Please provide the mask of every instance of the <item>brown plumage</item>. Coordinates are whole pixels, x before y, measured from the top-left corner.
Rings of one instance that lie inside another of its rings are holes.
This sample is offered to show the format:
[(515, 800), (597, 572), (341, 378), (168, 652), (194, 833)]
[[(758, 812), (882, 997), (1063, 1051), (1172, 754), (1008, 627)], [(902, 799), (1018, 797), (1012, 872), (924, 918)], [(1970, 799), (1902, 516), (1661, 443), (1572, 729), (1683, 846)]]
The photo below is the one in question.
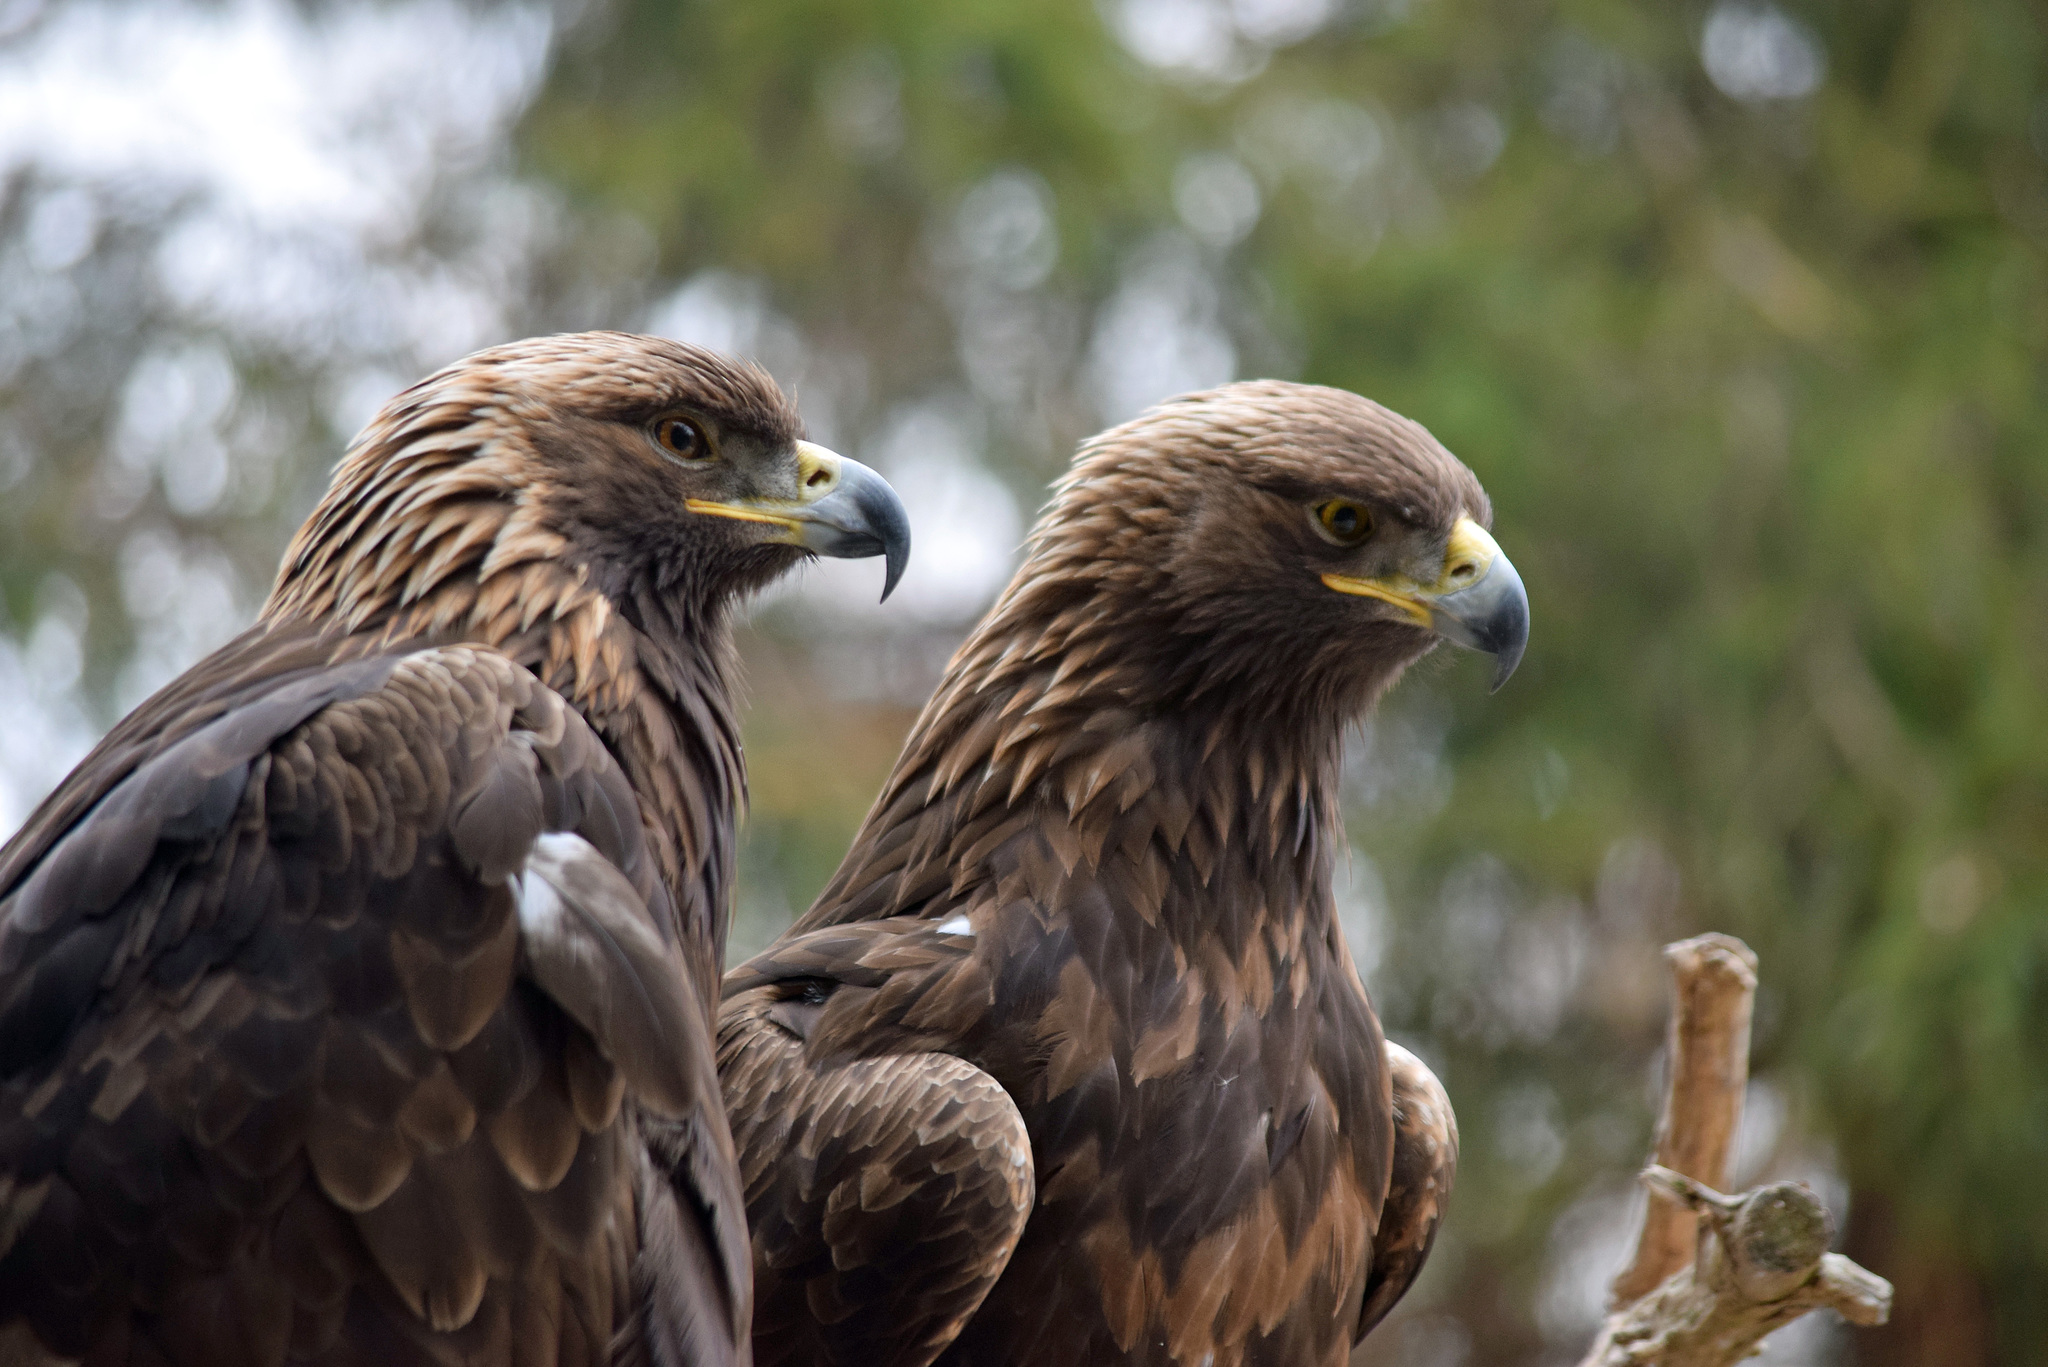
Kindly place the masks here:
[(1455, 1164), (1455, 1127), (1445, 1094), (1418, 1060), (1386, 1045), (1336, 924), (1331, 888), (1341, 736), (1440, 634), (1491, 651), (1510, 670), (1526, 637), (1527, 605), (1514, 570), (1483, 530), (1490, 507), (1472, 475), (1417, 424), (1344, 391), (1261, 381), (1173, 401), (1086, 444), (1038, 525), (1012, 584), (954, 658), (838, 874), (784, 939), (726, 977), (717, 1048), (741, 1159), (756, 1259), (756, 1358), (763, 1363), (1015, 1363), (1338, 1364), (1411, 1282), (1438, 1225)]
[(740, 1193), (709, 1032), (744, 779), (730, 684), (729, 603), (815, 551), (902, 556), (901, 509), (874, 475), (803, 442), (795, 411), (760, 370), (657, 339), (589, 333), (480, 352), (396, 397), (355, 443), (291, 548), (257, 624), (125, 718), (0, 853), (0, 1362), (275, 1367), (285, 1363), (745, 1363), (750, 1291)]

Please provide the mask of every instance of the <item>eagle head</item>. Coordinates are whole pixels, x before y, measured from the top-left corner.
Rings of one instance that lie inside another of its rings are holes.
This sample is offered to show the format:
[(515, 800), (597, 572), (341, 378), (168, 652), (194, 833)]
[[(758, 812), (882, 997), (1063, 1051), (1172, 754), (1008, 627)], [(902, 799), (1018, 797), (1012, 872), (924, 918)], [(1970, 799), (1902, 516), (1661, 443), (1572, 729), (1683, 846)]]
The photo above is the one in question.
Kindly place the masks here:
[(336, 617), (352, 631), (387, 621), (393, 633), (426, 634), (453, 629), (492, 640), (595, 594), (620, 607), (637, 601), (671, 604), (679, 617), (715, 613), (727, 600), (763, 586), (807, 555), (887, 558), (886, 598), (907, 562), (910, 532), (901, 502), (874, 471), (804, 440), (796, 409), (761, 368), (668, 339), (602, 332), (534, 338), (481, 351), (422, 380), (387, 403), (348, 449), (327, 493), (288, 549), (264, 619)]
[[(1172, 399), (1085, 444), (1034, 533), (1030, 561), (1016, 583), (1056, 586), (1035, 606), (1041, 619), (1141, 618), (1153, 629), (1122, 632), (1122, 640), (1152, 642), (1145, 670), (1161, 692), (1182, 697), (1230, 692), (1256, 707), (1299, 702), (1322, 714), (1357, 715), (1409, 664), (1444, 638), (1494, 656), (1496, 689), (1514, 671), (1528, 638), (1528, 603), (1519, 575), (1490, 535), (1491, 505), (1474, 475), (1422, 426), (1354, 393), (1320, 386), (1256, 380)], [(1093, 613), (1072, 599), (1081, 594), (1099, 601)]]

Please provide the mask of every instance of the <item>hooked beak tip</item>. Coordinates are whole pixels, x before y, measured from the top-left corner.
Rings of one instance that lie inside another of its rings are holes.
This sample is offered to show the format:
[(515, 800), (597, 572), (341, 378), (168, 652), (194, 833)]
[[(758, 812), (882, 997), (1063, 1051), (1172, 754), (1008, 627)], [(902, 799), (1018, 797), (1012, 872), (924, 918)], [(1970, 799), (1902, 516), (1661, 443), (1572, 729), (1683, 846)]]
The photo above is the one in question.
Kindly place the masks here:
[(886, 570), (882, 599), (886, 602), (907, 568), (912, 543), (908, 515), (898, 495), (883, 477), (860, 462), (824, 453), (820, 447), (810, 454), (819, 459), (830, 456), (835, 477), (830, 491), (795, 515), (798, 544), (815, 554), (837, 558), (885, 557)]
[(902, 577), (908, 562), (908, 537), (906, 532), (902, 540), (885, 543), (885, 581), (880, 598), (880, 602), (886, 602), (894, 591)]
[(1504, 650), (1495, 657), (1495, 668), (1489, 688), (1489, 694), (1497, 693), (1516, 671), (1524, 650), (1525, 641), (1516, 644), (1512, 649)]

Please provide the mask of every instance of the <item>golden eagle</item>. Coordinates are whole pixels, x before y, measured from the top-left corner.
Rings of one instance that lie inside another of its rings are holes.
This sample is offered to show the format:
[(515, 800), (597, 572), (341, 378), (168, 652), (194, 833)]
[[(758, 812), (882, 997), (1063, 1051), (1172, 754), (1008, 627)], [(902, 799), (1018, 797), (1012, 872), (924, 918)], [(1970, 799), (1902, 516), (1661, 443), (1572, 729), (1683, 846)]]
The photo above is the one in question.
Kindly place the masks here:
[(1439, 1222), (1455, 1165), (1456, 1125), (1438, 1082), (1414, 1056), (1385, 1043), (1336, 921), (1332, 887), (1342, 735), (1440, 637), (1493, 653), (1503, 682), (1527, 640), (1527, 597), (1489, 532), (1490, 504), (1473, 475), (1420, 426), (1360, 397), (1328, 388), (1258, 381), (1174, 400), (1085, 444), (1032, 535), (1025, 564), (951, 662), (843, 865), (812, 909), (776, 944), (726, 977), (717, 1052), (739, 1151), (755, 1257), (757, 1361), (895, 1367), (919, 1364), (1340, 1364), (1416, 1275)]
[(709, 1038), (744, 780), (731, 686), (730, 605), (811, 554), (888, 557), (892, 585), (909, 545), (902, 507), (879, 476), (804, 441), (794, 408), (761, 370), (661, 339), (587, 333), (484, 350), (404, 391), (361, 434), (291, 547), (257, 624), (127, 716), (0, 851), (0, 1361), (199, 1367), (358, 1364), (745, 1363), (750, 1299), (743, 1214)]

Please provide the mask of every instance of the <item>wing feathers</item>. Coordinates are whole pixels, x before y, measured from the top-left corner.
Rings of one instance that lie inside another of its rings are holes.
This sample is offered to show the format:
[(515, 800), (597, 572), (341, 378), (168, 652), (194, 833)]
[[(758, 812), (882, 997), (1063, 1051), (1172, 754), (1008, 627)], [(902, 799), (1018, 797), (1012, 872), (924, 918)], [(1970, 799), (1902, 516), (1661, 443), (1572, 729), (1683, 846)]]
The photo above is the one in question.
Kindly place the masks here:
[(311, 1360), (344, 1351), (377, 1362), (603, 1362), (626, 1322), (648, 1235), (637, 1196), (647, 1112), (687, 1117), (665, 1148), (669, 1261), (706, 1274), (663, 1291), (659, 1319), (696, 1362), (743, 1358), (748, 1299), (743, 1228), (703, 1009), (629, 782), (590, 726), (525, 670), (493, 653), (460, 646), (373, 659), (293, 677), (267, 692), (246, 683), (180, 739), (124, 739), (96, 804), (67, 795), (72, 824), (31, 823), (41, 854), (3, 856), (16, 881), (0, 897), (0, 1345), (30, 1316), (37, 1341), (114, 1361), (278, 1367), (287, 1351)]
[(532, 836), (543, 829), (543, 801), (529, 742), (515, 734), (514, 743), (492, 751), (484, 762), (484, 771), (476, 787), (456, 802), (451, 826), (455, 847), (470, 869), (488, 886), (503, 882), (525, 860)]
[(453, 1208), (444, 1184), (425, 1171), (412, 1180), (399, 1185), (375, 1206), (358, 1214), (355, 1223), (376, 1261), (412, 1312), (441, 1332), (467, 1326), (483, 1300), (487, 1275), (471, 1234)]
[(566, 1042), (564, 1062), (571, 1102), (579, 1122), (586, 1131), (595, 1132), (610, 1125), (625, 1095), (626, 1077), (608, 1062), (585, 1031), (570, 1031)]
[(539, 1082), (542, 1070), (539, 1027), (535, 1019), (540, 1010), (537, 991), (529, 984), (516, 984), (503, 1005), (468, 1044), (448, 1055), (448, 1065), (468, 1098), (481, 1112), (496, 1113), (515, 1103)]
[(917, 1052), (817, 1068), (787, 1031), (772, 1023), (773, 996), (759, 990), (731, 999), (721, 1021), (720, 1060), (743, 1153), (759, 1295), (754, 1348), (761, 1364), (883, 1364), (918, 1367), (931, 1362), (977, 1309), (1009, 1260), (1035, 1198), (1031, 1144), (1018, 1108), (993, 1077), (961, 1059)]
[(614, 865), (579, 836), (563, 833), (542, 836), (529, 851), (517, 894), (524, 955), (532, 977), (591, 1035), (604, 1057), (621, 1070), (639, 1101), (656, 1112), (672, 1118), (686, 1114), (701, 1098), (702, 1077), (673, 1042), (691, 1036), (693, 1023), (705, 1019), (688, 972), (648, 919), (644, 900)]
[(513, 1104), (487, 1121), (486, 1128), (490, 1141), (512, 1176), (530, 1192), (546, 1191), (559, 1183), (574, 1159), (583, 1133), (569, 1104), (558, 1042), (553, 1040), (543, 1056), (541, 1082)]
[(396, 1128), (362, 1123), (337, 1106), (316, 1105), (306, 1140), (306, 1153), (323, 1192), (342, 1209), (358, 1213), (371, 1210), (391, 1195), (409, 1175), (412, 1161), (411, 1149)]
[(414, 1092), (395, 1118), (397, 1127), (417, 1150), (427, 1155), (437, 1155), (467, 1142), (477, 1123), (477, 1111), (465, 1095), (446, 1061), (442, 1060), (434, 1071)]
[(462, 1048), (479, 1032), (503, 1000), (513, 981), (520, 939), (519, 924), (505, 904), (498, 918), (498, 929), (473, 950), (451, 956), (444, 945), (395, 927), (390, 934), (391, 959), (403, 986), (411, 1018), (423, 1040), (437, 1050), (451, 1051)]
[(1395, 1138), (1391, 1184), (1373, 1242), (1371, 1268), (1355, 1337), (1362, 1337), (1380, 1322), (1412, 1285), (1430, 1251), (1444, 1215), (1455, 1173), (1459, 1144), (1457, 1124), (1447, 1093), (1431, 1070), (1406, 1048), (1387, 1040), (1385, 1050), (1392, 1086)]

